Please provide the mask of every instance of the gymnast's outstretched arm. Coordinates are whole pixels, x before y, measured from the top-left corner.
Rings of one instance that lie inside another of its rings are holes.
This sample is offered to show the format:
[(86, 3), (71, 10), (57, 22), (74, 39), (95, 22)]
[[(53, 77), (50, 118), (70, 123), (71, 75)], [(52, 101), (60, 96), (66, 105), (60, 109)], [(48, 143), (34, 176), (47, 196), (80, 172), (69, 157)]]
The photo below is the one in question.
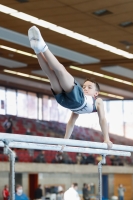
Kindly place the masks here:
[(66, 127), (66, 131), (64, 139), (65, 138), (66, 139), (70, 138), (71, 135), (74, 128), (75, 123), (79, 115), (80, 114), (73, 113), (72, 111), (72, 113)]
[[(66, 139), (70, 138), (71, 135), (73, 131), (75, 123), (79, 115), (80, 114), (73, 113), (73, 111), (68, 122), (66, 126), (66, 132), (64, 138)], [(61, 151), (63, 151), (65, 145), (63, 145)]]
[(104, 142), (107, 143), (108, 147), (108, 149), (111, 149), (112, 147), (112, 142), (110, 140), (108, 131), (108, 127), (107, 122), (105, 116), (104, 107), (103, 102), (101, 98), (97, 98), (96, 103), (97, 110), (99, 118), (99, 122), (104, 138)]

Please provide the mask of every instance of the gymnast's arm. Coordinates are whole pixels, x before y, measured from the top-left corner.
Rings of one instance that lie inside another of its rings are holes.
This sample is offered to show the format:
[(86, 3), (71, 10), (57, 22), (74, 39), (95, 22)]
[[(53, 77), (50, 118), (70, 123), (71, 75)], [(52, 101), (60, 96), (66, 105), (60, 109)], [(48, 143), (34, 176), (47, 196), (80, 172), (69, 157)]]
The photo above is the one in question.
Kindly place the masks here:
[[(73, 131), (75, 123), (79, 115), (79, 114), (74, 113), (72, 112), (69, 120), (66, 126), (66, 132), (64, 138), (66, 139), (70, 138), (71, 135)], [(64, 144), (61, 149), (62, 152), (65, 146)]]
[(70, 138), (71, 135), (74, 128), (75, 123), (79, 115), (79, 114), (74, 113), (72, 112), (69, 120), (67, 124), (66, 129), (65, 137), (63, 138), (67, 139)]
[(107, 122), (105, 116), (103, 101), (101, 98), (97, 98), (96, 102), (96, 106), (99, 118), (99, 122), (104, 138), (104, 142), (107, 143), (108, 149), (111, 149), (112, 147), (112, 143), (109, 138), (108, 127)]

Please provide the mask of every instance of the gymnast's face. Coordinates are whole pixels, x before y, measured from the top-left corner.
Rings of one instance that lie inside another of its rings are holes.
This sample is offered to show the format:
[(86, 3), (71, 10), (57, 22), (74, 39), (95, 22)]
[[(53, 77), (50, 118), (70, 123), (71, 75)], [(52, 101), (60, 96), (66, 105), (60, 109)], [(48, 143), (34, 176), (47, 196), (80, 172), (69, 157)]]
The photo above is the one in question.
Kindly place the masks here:
[(85, 95), (88, 95), (94, 97), (98, 96), (98, 91), (96, 89), (95, 83), (88, 81), (86, 81), (83, 85), (83, 91)]

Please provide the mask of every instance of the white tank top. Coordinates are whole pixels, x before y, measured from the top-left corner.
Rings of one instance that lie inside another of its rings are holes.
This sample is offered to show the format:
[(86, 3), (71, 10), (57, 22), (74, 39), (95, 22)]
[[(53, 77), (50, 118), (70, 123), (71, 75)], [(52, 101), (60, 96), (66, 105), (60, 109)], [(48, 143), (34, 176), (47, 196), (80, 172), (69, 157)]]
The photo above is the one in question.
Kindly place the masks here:
[(95, 101), (96, 101), (92, 96), (84, 95), (85, 96), (85, 100), (82, 106), (80, 107), (75, 109), (71, 109), (71, 111), (78, 114), (82, 114), (96, 112), (96, 110)]

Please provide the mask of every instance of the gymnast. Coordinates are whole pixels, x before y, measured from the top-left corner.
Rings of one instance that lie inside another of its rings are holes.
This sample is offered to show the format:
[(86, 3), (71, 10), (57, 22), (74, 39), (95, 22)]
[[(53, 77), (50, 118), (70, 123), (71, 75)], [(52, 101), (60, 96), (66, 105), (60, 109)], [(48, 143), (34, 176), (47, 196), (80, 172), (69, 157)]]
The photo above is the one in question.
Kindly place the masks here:
[[(58, 103), (62, 106), (72, 111), (71, 115), (66, 127), (66, 131), (64, 139), (65, 138), (70, 138), (71, 134), (72, 134), (75, 123), (79, 115), (80, 114), (98, 112), (99, 122), (104, 138), (104, 141), (107, 145), (108, 149), (112, 149), (112, 143), (109, 138), (107, 121), (106, 121), (104, 109), (103, 100), (100, 98), (98, 96), (100, 89), (99, 84), (90, 79), (85, 80), (85, 81), (83, 85), (83, 89), (80, 85), (74, 78), (56, 58), (51, 52), (43, 39), (39, 30), (36, 26), (32, 26), (28, 31), (28, 35), (31, 47), (34, 51), (37, 56), (38, 60), (39, 63), (42, 69), (50, 80), (51, 88), (53, 94)], [(64, 145), (61, 150), (63, 151)]]

